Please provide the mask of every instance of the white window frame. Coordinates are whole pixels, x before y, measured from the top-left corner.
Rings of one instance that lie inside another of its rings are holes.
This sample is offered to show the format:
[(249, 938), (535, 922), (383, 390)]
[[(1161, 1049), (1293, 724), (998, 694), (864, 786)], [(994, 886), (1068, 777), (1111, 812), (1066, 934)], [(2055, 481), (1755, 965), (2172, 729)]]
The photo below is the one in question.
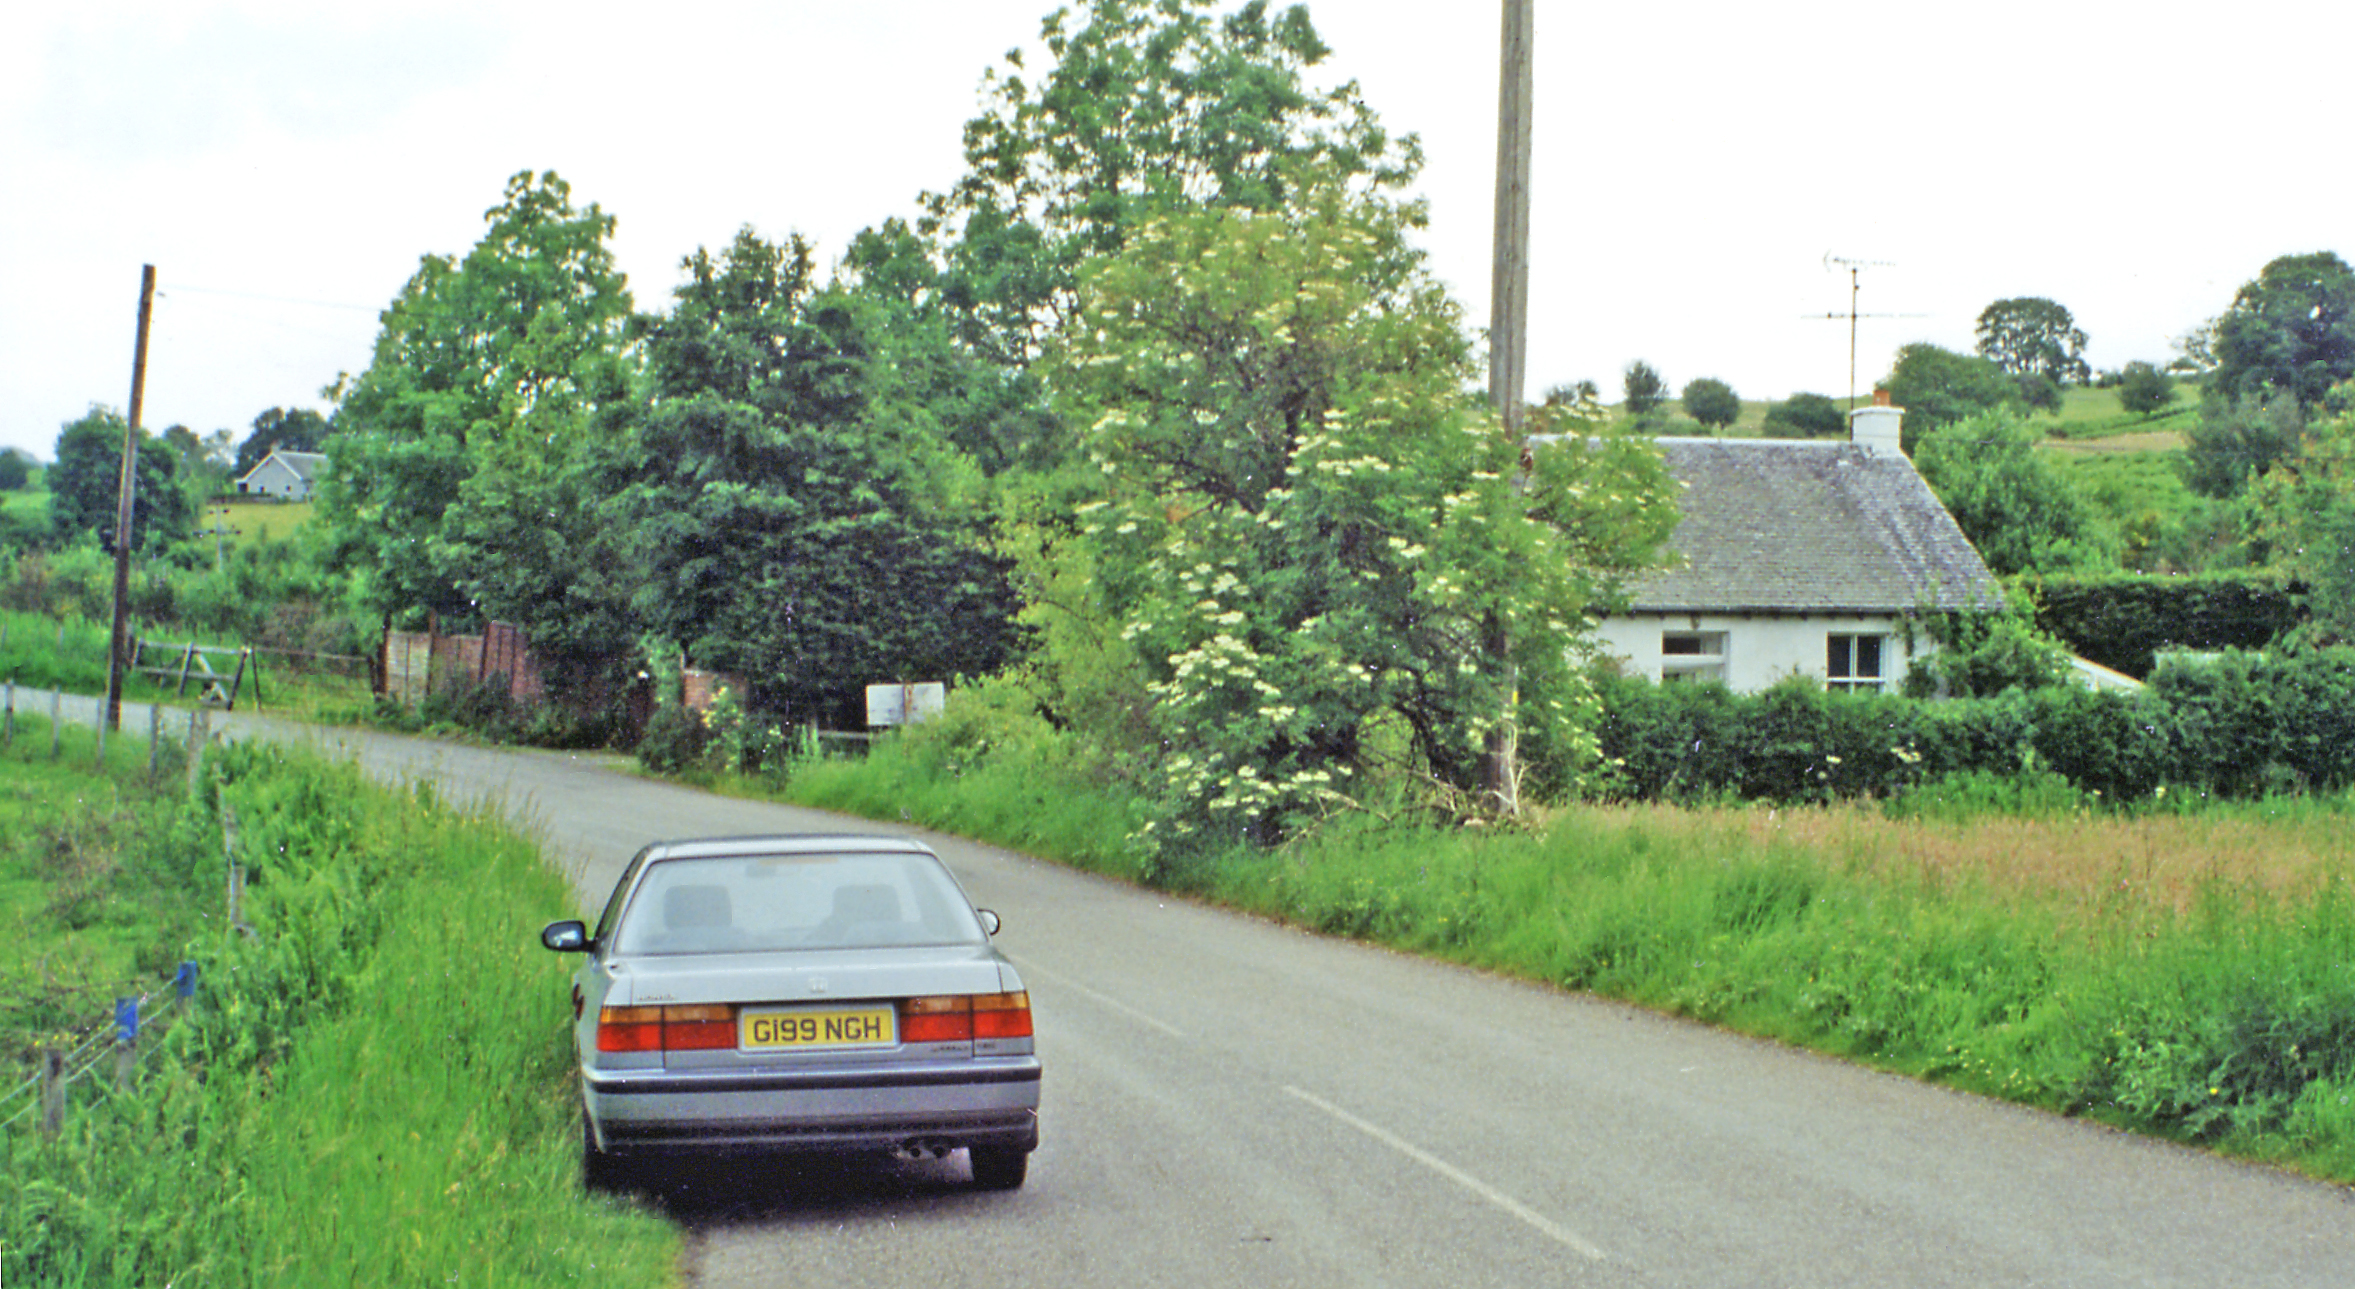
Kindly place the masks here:
[(1826, 689), (1856, 691), (1879, 691), (1887, 688), (1891, 638), (1885, 633), (1863, 632), (1837, 632), (1826, 635)]
[(1707, 681), (1723, 683), (1726, 679), (1726, 633), (1722, 631), (1670, 630), (1662, 633), (1660, 649), (1661, 657), (1661, 679), (1663, 683), (1685, 683)]

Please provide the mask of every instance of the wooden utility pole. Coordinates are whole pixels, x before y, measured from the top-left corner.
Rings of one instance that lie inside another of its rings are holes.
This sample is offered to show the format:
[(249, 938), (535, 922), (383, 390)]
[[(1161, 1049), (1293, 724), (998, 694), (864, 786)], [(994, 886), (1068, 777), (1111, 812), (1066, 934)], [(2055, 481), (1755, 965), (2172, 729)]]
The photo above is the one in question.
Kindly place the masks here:
[(1494, 221), (1490, 337), (1491, 395), (1508, 436), (1522, 429), (1526, 360), (1532, 135), (1530, 112), (1532, 89), (1532, 21), (1530, 0), (1504, 0)]
[[(1517, 455), (1523, 435), (1528, 291), (1528, 248), (1530, 232), (1531, 116), (1533, 23), (1530, 0), (1503, 0), (1490, 340), (1491, 392), (1502, 430)], [(1518, 814), (1517, 726), (1517, 678), (1511, 659), (1509, 625), (1498, 614), (1489, 620), (1486, 647), (1503, 683), (1503, 709), (1498, 727), (1489, 735), (1483, 769), (1483, 785), (1488, 802), (1500, 815)]]
[(127, 601), (135, 501), (136, 461), (155, 276), (155, 266), (146, 264), (143, 268), (130, 402), (120, 468), (115, 544), (115, 571), (113, 593), (113, 612), (107, 695), (104, 728), (118, 730), (127, 648)]

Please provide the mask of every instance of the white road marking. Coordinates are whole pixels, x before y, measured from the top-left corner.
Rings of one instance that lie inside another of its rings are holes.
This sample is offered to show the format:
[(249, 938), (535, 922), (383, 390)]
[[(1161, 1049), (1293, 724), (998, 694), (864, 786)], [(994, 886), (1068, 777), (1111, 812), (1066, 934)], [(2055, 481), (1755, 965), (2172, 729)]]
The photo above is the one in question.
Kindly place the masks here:
[(1034, 973), (1055, 982), (1058, 987), (1070, 990), (1176, 1038), (1185, 1039), (1185, 1033), (1139, 1009), (1027, 960), (1021, 960), (1016, 963), (1019, 970)]
[(1321, 1110), (1452, 1181), (1566, 1247), (1596, 1261), (1606, 1260), (1606, 1254), (1598, 1247), (1507, 1194), (1385, 1130), (1306, 1091), (1287, 1085), (1282, 1091)]

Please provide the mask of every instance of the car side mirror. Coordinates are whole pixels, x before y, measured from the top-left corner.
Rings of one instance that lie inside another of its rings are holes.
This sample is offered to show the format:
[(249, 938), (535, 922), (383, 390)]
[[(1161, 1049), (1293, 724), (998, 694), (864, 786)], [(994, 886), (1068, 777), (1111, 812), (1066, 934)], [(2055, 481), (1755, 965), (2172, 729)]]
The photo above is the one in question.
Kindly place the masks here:
[(993, 937), (999, 932), (1001, 925), (1001, 919), (994, 911), (987, 909), (977, 909), (976, 913), (986, 934)]
[(551, 923), (543, 929), (541, 940), (546, 949), (558, 952), (586, 952), (590, 947), (590, 940), (584, 923), (577, 920), (565, 920)]

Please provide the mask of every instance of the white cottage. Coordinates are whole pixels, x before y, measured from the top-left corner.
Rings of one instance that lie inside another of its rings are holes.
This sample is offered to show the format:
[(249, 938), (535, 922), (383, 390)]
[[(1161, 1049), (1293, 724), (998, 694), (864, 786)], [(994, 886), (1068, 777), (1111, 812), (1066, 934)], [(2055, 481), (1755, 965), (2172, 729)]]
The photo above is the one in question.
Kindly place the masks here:
[(278, 449), (273, 451), (252, 470), (237, 480), (238, 492), (246, 495), (269, 496), (288, 501), (305, 501), (311, 498), (316, 477), (324, 470), (328, 458), (322, 453)]
[(1894, 689), (1916, 656), (1933, 646), (1924, 636), (1906, 630), (1908, 620), (1928, 611), (1991, 609), (2003, 603), (2000, 585), (1898, 445), (1902, 410), (1883, 404), (1851, 413), (1851, 441), (1660, 438), (1668, 472), (1683, 484), (1682, 520), (1669, 541), (1679, 562), (1636, 583), (1628, 612), (1602, 621), (1598, 636), (1632, 670), (1663, 682), (1715, 680), (1739, 692), (1755, 692), (1791, 675), (1814, 676), (1833, 689)]

